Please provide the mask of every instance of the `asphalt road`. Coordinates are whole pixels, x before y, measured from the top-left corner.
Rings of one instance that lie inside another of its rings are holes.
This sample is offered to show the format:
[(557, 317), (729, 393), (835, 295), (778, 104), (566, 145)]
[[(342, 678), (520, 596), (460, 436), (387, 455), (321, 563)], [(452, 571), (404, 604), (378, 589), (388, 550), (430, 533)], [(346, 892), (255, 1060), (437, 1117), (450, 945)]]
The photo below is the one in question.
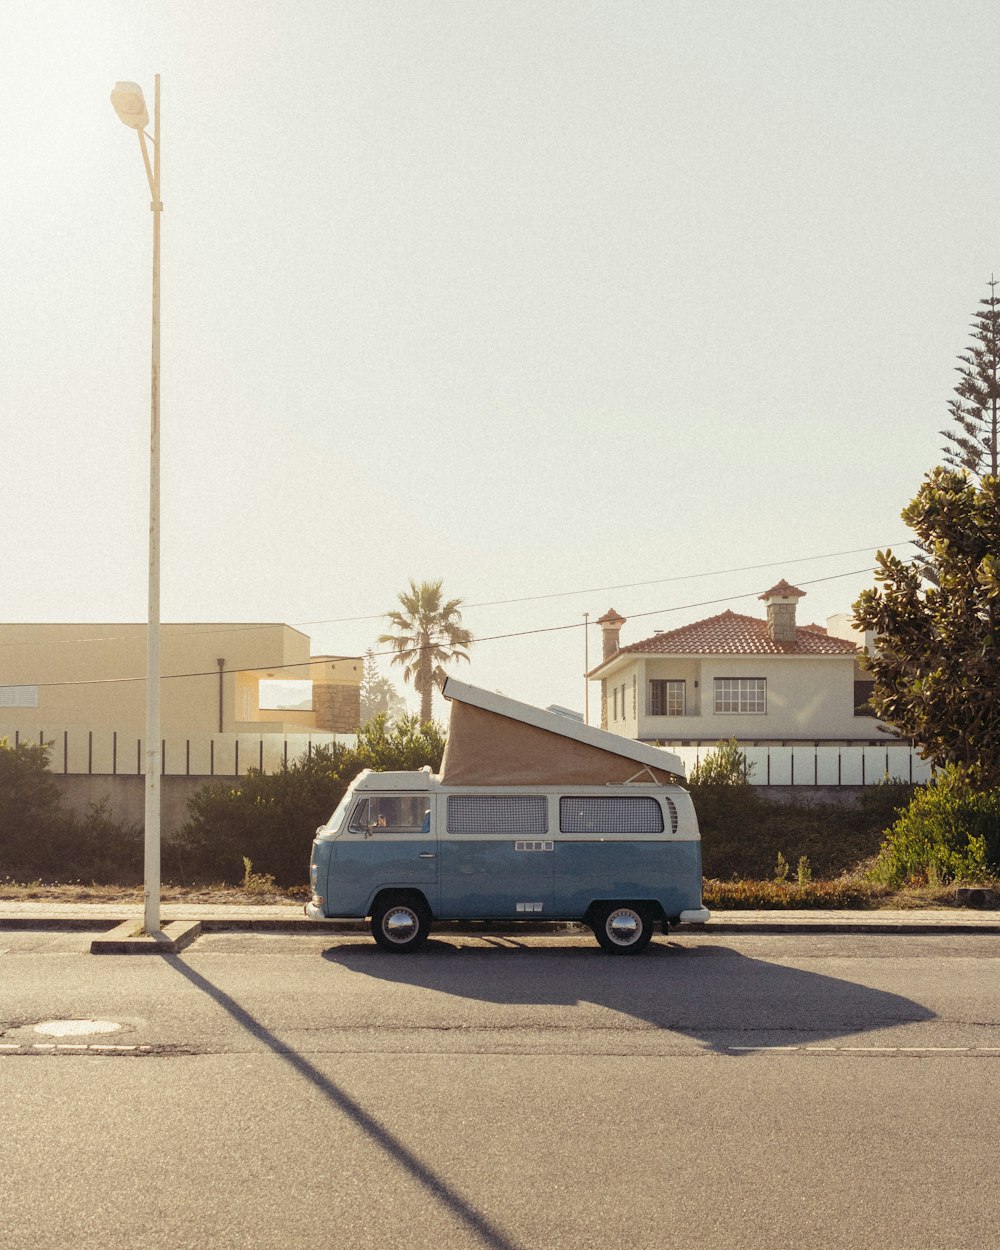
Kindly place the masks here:
[[(502, 1250), (656, 1247), (936, 1250), (997, 1245), (995, 1196), (1000, 1092), (1000, 937), (815, 935), (658, 938), (644, 957), (613, 960), (582, 938), (436, 938), (416, 957), (384, 956), (366, 939), (320, 935), (206, 934), (180, 956), (91, 957), (86, 933), (0, 932), (0, 1104), (5, 1144), (0, 1179), (0, 1246), (178, 1250), (188, 1247), (491, 1247)], [(52, 1022), (93, 1020), (120, 1028), (62, 1035)]]

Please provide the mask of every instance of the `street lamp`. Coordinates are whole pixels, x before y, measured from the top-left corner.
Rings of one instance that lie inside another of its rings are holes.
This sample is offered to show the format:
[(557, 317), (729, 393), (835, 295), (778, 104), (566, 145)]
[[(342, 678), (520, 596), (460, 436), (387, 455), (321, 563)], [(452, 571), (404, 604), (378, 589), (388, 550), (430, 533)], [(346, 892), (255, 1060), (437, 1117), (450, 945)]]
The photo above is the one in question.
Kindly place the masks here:
[(152, 320), (148, 595), (145, 776), (144, 899), (144, 933), (155, 936), (160, 930), (160, 827), (161, 791), (160, 642), (160, 555), (159, 547), (160, 473), (160, 226), (162, 207), (160, 196), (160, 77), (155, 75), (153, 152), (151, 165), (145, 130), (149, 119), (141, 87), (131, 82), (118, 82), (110, 95), (112, 103), (122, 122), (137, 132), (150, 190), (153, 219)]

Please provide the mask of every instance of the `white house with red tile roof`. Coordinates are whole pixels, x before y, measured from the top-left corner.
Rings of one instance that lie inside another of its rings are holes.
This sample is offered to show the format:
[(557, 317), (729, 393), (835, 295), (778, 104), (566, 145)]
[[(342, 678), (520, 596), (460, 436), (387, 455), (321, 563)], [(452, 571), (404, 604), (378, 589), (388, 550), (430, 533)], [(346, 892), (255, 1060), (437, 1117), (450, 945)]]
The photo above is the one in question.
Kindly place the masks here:
[(768, 608), (765, 620), (728, 611), (625, 646), (618, 640), (625, 618), (612, 609), (598, 620), (603, 632), (603, 659), (587, 676), (601, 683), (601, 727), (631, 738), (673, 746), (712, 744), (731, 737), (746, 745), (843, 745), (886, 744), (879, 722), (864, 710), (872, 682), (858, 662), (868, 640), (853, 630), (846, 614), (830, 618), (827, 627), (796, 624), (796, 604), (806, 593), (783, 580), (760, 596)]

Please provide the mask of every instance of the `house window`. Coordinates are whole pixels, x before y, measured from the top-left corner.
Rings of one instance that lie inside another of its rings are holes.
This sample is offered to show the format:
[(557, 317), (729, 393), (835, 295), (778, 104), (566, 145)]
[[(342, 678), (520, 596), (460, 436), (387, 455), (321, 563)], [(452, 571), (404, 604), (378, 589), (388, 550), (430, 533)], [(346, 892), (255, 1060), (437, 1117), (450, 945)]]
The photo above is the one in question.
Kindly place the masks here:
[(38, 707), (38, 687), (34, 685), (11, 686), (0, 686), (0, 707), (29, 707), (34, 708)]
[(718, 714), (766, 714), (766, 678), (714, 678), (714, 711)]
[(666, 680), (656, 679), (649, 682), (649, 714), (664, 716), (684, 716), (686, 712), (686, 682), (682, 680)]
[(874, 690), (874, 679), (854, 681), (854, 716), (874, 716), (873, 710), (870, 705), (870, 700)]
[(263, 711), (313, 711), (313, 684), (311, 680), (273, 679), (260, 679), (259, 684), (259, 708)]
[(613, 690), (613, 703), (612, 720), (617, 722), (618, 716), (618, 687), (616, 686)]

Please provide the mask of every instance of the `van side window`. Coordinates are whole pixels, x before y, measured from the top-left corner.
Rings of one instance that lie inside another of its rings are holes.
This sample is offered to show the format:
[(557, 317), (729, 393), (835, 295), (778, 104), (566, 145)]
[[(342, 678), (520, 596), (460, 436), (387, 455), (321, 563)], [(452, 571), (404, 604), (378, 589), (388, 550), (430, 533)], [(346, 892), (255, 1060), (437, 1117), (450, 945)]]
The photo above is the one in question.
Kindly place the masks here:
[(349, 825), (349, 832), (367, 834), (381, 833), (407, 835), (418, 835), (429, 831), (429, 814), (427, 806), (427, 795), (401, 795), (396, 794), (374, 796), (360, 800), (354, 808)]
[(662, 810), (657, 800), (649, 796), (607, 797), (582, 796), (578, 797), (561, 797), (560, 802), (560, 831), (570, 833), (658, 833), (664, 830)]
[(545, 796), (515, 795), (500, 796), (488, 795), (453, 795), (448, 797), (447, 812), (447, 832), (457, 834), (543, 834), (547, 832), (547, 801)]

